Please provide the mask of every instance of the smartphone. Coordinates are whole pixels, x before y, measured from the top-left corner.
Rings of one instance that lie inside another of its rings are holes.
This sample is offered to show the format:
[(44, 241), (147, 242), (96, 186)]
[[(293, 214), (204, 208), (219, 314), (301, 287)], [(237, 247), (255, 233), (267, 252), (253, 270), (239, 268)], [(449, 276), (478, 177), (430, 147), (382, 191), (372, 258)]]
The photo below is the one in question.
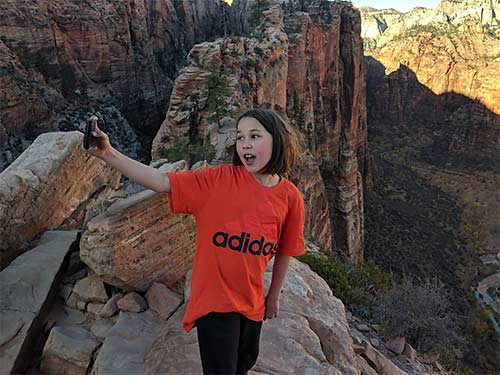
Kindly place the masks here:
[(94, 128), (93, 124), (96, 119), (95, 116), (91, 116), (86, 122), (84, 135), (83, 146), (87, 151), (90, 147), (92, 143), (92, 132)]

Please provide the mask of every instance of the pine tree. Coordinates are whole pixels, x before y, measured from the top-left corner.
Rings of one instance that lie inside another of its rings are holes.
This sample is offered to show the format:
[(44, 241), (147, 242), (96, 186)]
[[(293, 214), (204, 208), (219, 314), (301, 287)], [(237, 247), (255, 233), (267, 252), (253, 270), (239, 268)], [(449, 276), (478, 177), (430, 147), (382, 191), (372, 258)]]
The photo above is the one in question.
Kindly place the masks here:
[(230, 96), (230, 92), (227, 86), (227, 74), (222, 66), (221, 66), (214, 60), (209, 66), (209, 74), (205, 94), (207, 98), (207, 109), (209, 113), (208, 120), (211, 122), (217, 122), (220, 128), (222, 118), (231, 114), (229, 109), (228, 100)]

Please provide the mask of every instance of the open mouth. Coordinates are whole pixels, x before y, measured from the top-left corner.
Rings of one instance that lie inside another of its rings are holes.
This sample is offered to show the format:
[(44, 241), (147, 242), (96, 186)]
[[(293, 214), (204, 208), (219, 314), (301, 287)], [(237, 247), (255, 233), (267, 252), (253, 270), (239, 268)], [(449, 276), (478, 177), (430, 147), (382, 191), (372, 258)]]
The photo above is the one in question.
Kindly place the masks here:
[(250, 154), (244, 154), (243, 157), (247, 164), (252, 165), (255, 160), (256, 157), (254, 155)]

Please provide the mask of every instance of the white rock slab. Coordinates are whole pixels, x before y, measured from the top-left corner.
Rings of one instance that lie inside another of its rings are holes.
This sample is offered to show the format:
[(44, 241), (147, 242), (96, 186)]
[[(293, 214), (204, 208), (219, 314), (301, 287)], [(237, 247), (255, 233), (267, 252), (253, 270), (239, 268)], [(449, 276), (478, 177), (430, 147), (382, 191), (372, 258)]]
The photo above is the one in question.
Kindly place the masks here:
[(49, 296), (56, 296), (57, 286), (54, 281), (58, 275), (66, 255), (77, 236), (77, 231), (51, 231), (45, 233), (40, 240), (38, 246), (15, 259), (10, 265), (0, 272), (0, 361), (2, 369), (5, 373), (20, 372), (27, 366), (32, 355), (31, 350), (43, 327), (44, 322), (50, 308)]
[(149, 310), (142, 313), (130, 313), (121, 311), (117, 322), (107, 333), (105, 340), (98, 354), (91, 372), (92, 375), (141, 374), (145, 356), (160, 333), (161, 325), (161, 321)]

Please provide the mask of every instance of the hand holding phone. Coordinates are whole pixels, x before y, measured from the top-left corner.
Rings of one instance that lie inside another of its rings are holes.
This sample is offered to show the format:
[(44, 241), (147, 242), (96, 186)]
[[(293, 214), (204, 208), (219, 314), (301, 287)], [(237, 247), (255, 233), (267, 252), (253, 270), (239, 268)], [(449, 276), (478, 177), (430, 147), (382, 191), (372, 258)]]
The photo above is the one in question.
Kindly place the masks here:
[(83, 143), (83, 147), (87, 150), (91, 147), (93, 138), (92, 133), (94, 130), (96, 126), (98, 118), (94, 115), (93, 115), (86, 121), (84, 137)]

